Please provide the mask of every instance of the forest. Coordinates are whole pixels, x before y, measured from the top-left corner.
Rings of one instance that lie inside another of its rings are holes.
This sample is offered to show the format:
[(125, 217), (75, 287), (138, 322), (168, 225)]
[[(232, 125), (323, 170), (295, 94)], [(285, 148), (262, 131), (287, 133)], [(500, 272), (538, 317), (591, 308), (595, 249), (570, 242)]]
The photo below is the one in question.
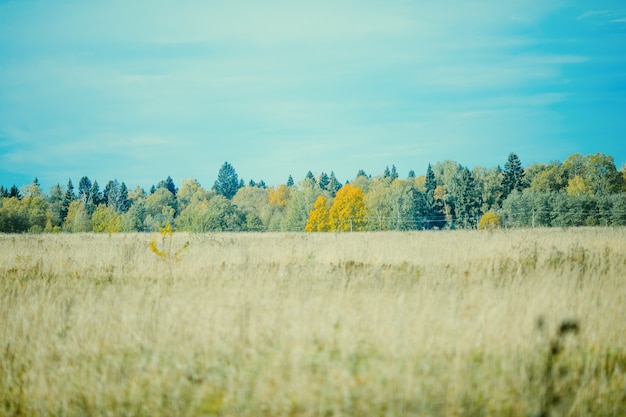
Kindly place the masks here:
[(184, 179), (178, 188), (171, 177), (161, 180), (148, 191), (140, 187), (129, 189), (126, 184), (115, 179), (108, 181), (102, 189), (97, 181), (82, 176), (76, 187), (70, 178), (65, 188), (58, 183), (45, 194), (36, 178), (30, 185), (0, 187), (0, 233), (80, 232), (156, 232), (167, 226), (179, 231), (198, 232), (238, 231), (245, 232), (279, 231), (286, 232), (377, 231), (390, 230), (477, 229), (531, 227), (626, 226), (626, 166), (616, 167), (613, 157), (600, 153), (588, 155), (574, 154), (562, 162), (538, 163), (524, 167), (516, 153), (510, 153), (503, 167), (467, 167), (450, 160), (427, 166), (425, 174), (417, 176), (413, 170), (401, 179), (395, 166), (385, 168), (383, 173), (372, 175), (360, 170), (352, 180), (341, 183), (333, 172), (314, 175), (311, 170), (297, 183), (290, 174), (285, 184), (269, 187), (262, 181), (244, 181), (229, 162), (222, 164), (213, 187), (205, 188), (197, 180)]

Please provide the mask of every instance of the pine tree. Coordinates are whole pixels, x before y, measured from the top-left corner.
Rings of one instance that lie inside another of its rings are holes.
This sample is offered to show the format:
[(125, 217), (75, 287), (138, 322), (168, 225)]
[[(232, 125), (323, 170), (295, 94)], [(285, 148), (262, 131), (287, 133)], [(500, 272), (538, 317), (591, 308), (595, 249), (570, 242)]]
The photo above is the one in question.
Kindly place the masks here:
[(115, 208), (117, 213), (126, 213), (130, 208), (130, 202), (128, 198), (128, 190), (126, 184), (123, 182), (120, 184), (118, 197)]
[(78, 198), (81, 202), (87, 206), (90, 201), (92, 184), (90, 179), (86, 175), (80, 179), (78, 189)]
[(399, 178), (397, 171), (397, 170), (395, 165), (392, 165), (392, 170), (391, 168), (390, 176), (392, 180), (392, 181)]
[(172, 193), (172, 195), (176, 196), (177, 190), (177, 189), (173, 180), (170, 176), (168, 176), (165, 181), (164, 184), (166, 189)]
[(287, 187), (291, 187), (294, 186), (294, 181), (292, 175), (289, 175), (286, 185)]
[(18, 187), (14, 184), (15, 185), (12, 185), (9, 191), (9, 198), (15, 198), (19, 200), (22, 198), (21, 194)]
[(241, 185), (239, 181), (238, 176), (233, 166), (227, 162), (224, 162), (218, 173), (218, 176), (213, 188), (219, 196), (221, 195), (228, 199), (232, 199), (237, 192)]
[(525, 172), (519, 158), (515, 153), (511, 153), (509, 156), (504, 169), (502, 187), (504, 200), (514, 189), (520, 192), (524, 189), (524, 182)]
[(74, 188), (71, 179), (70, 179), (67, 186), (60, 213), (62, 222), (66, 220), (69, 210), (71, 204), (76, 198), (73, 191)]
[(319, 178), (318, 183), (319, 187), (324, 190), (328, 190), (328, 188), (330, 181), (328, 176), (326, 173), (322, 172)]
[(408, 173), (407, 179), (412, 179), (416, 178), (416, 174), (415, 174), (414, 170), (411, 169)]
[(369, 178), (369, 176), (367, 175), (363, 169), (359, 169), (359, 171), (358, 171), (356, 176), (357, 178), (361, 176), (366, 177), (364, 178)]
[(335, 197), (337, 192), (342, 188), (342, 184), (338, 181), (333, 171), (331, 171), (328, 187), (328, 191), (330, 192), (332, 197)]
[(384, 178), (388, 178), (391, 177), (391, 171), (390, 171), (388, 166), (387, 165), (384, 171), (383, 176)]
[(429, 164), (426, 172), (425, 189), (425, 228), (430, 229), (436, 227), (442, 227), (445, 223), (445, 214), (435, 198), (435, 192), (437, 185), (434, 173), (430, 164)]
[(315, 185), (317, 182), (312, 172), (310, 171), (308, 171), (305, 177), (305, 181), (309, 181), (312, 185)]
[(0, 199), (7, 198), (9, 197), (9, 191), (3, 186), (0, 185)]

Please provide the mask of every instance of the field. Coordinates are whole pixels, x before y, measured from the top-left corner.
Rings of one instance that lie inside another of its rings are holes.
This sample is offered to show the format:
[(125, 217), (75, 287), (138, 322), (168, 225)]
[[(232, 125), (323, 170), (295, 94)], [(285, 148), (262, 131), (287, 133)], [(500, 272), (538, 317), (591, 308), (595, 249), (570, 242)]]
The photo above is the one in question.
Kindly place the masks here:
[(0, 235), (0, 416), (516, 416), (624, 416), (626, 411), (626, 228), (593, 228), (393, 233), (296, 234), (188, 234), (158, 235), (151, 250), (151, 234), (84, 234)]

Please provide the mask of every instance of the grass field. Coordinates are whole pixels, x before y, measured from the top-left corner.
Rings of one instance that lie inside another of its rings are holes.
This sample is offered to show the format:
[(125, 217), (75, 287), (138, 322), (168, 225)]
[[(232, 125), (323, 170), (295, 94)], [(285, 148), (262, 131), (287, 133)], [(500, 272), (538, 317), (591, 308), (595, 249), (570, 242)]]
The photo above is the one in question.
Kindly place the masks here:
[(626, 228), (592, 228), (396, 233), (294, 234), (178, 234), (155, 241), (162, 258), (150, 249), (151, 234), (88, 234), (0, 235), (0, 416), (533, 416), (626, 416)]

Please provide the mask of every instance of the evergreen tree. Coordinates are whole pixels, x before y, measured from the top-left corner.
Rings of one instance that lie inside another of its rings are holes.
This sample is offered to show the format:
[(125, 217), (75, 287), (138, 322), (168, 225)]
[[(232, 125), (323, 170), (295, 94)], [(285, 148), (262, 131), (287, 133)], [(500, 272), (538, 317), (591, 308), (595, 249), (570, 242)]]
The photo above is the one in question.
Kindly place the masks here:
[(71, 179), (70, 179), (67, 186), (60, 213), (61, 215), (61, 221), (64, 222), (68, 214), (69, 210), (71, 204), (76, 198), (73, 191), (74, 189)]
[(99, 185), (97, 181), (94, 181), (91, 188), (89, 200), (92, 206), (96, 207), (100, 204), (104, 202), (102, 194), (99, 189)]
[(384, 171), (383, 176), (384, 178), (388, 178), (391, 177), (391, 171), (390, 171), (388, 166), (387, 165)]
[(262, 180), (256, 185), (260, 188), (266, 189), (267, 187), (266, 183)]
[(369, 177), (365, 172), (363, 169), (359, 169), (359, 171), (358, 171), (356, 176), (357, 178), (363, 176), (361, 177), (369, 178)]
[(0, 185), (0, 199), (4, 198), (8, 198), (9, 196), (9, 191), (3, 186)]
[(291, 187), (294, 186), (294, 181), (292, 175), (289, 175), (286, 185), (287, 187)]
[(305, 181), (309, 181), (311, 184), (315, 185), (317, 182), (312, 172), (310, 171), (308, 171), (305, 177)]
[(218, 176), (213, 188), (217, 194), (223, 196), (229, 200), (232, 199), (237, 192), (241, 185), (239, 181), (238, 176), (233, 166), (227, 162), (224, 162), (218, 173)]
[(324, 190), (328, 190), (328, 185), (329, 187), (330, 180), (327, 174), (323, 172), (322, 172), (319, 178), (318, 184), (320, 188)]
[(12, 185), (9, 191), (9, 198), (15, 198), (19, 200), (22, 198), (21, 194), (18, 187), (14, 184), (15, 185)]
[(175, 184), (173, 180), (170, 176), (168, 176), (165, 181), (164, 184), (166, 189), (172, 193), (172, 195), (176, 196), (177, 190)]
[(249, 186), (252, 187), (256, 187), (257, 185), (256, 183), (252, 178), (249, 182)]
[(150, 189), (150, 195), (154, 194), (156, 191), (158, 189), (154, 186), (156, 185), (152, 185)]
[(329, 177), (328, 191), (330, 192), (332, 197), (335, 197), (337, 192), (342, 188), (342, 184), (338, 181), (333, 171), (331, 171), (330, 178)]
[(416, 174), (415, 174), (414, 170), (411, 169), (408, 173), (407, 179), (412, 179), (416, 178)]
[(115, 209), (117, 213), (125, 213), (129, 210), (131, 205), (128, 196), (128, 190), (126, 184), (123, 182), (120, 184), (118, 197)]
[(519, 158), (515, 153), (511, 153), (505, 165), (503, 176), (502, 190), (504, 199), (514, 190), (521, 192), (524, 187), (524, 182), (525, 172)]
[(90, 179), (86, 175), (80, 179), (78, 189), (78, 200), (82, 202), (86, 207), (90, 201), (92, 184)]
[(457, 218), (457, 223), (465, 228), (472, 228), (476, 227), (480, 214), (480, 208), (482, 204), (480, 192), (477, 187), (472, 174), (467, 167), (459, 172), (457, 183), (457, 196), (455, 204), (455, 211)]
[(392, 181), (399, 178), (399, 176), (397, 172), (396, 166), (394, 165), (392, 165), (392, 170), (391, 168), (390, 176), (392, 180)]
[(437, 185), (433, 169), (429, 163), (426, 174), (425, 187), (425, 196), (424, 194), (425, 203), (424, 212), (425, 210), (424, 228), (430, 229), (435, 227), (440, 228), (444, 226), (446, 221), (444, 212), (442, 208), (435, 197), (435, 192)]

